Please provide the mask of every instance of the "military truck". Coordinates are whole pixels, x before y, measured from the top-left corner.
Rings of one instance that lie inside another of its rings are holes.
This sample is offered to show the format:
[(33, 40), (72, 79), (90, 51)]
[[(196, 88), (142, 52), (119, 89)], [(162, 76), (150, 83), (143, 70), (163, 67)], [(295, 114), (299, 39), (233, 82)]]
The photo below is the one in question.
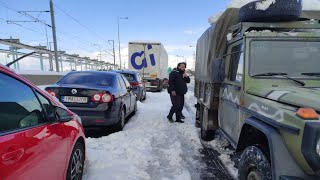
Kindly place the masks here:
[(302, 12), (301, 18), (294, 21), (265, 22), (249, 22), (239, 21), (239, 9), (232, 8), (226, 10), (216, 23), (211, 26), (200, 38), (197, 43), (195, 78), (195, 95), (197, 102), (196, 125), (201, 128), (201, 138), (206, 141), (212, 140), (217, 133), (224, 136), (241, 156), (239, 161), (238, 172), (239, 179), (320, 179), (320, 40), (320, 12)]

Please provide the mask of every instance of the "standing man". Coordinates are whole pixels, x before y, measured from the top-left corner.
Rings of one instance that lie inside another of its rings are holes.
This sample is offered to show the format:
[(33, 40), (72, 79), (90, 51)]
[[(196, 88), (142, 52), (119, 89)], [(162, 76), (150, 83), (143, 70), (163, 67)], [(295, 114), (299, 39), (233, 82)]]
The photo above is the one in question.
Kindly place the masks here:
[(171, 72), (169, 76), (169, 85), (168, 92), (170, 95), (172, 106), (168, 116), (167, 117), (170, 122), (173, 122), (173, 114), (176, 114), (176, 122), (183, 123), (185, 122), (181, 120), (182, 118), (182, 112), (184, 104), (184, 96), (187, 92), (188, 91), (187, 87), (187, 83), (190, 83), (190, 79), (188, 75), (185, 72), (186, 66), (186, 62), (182, 62), (178, 64), (177, 69)]

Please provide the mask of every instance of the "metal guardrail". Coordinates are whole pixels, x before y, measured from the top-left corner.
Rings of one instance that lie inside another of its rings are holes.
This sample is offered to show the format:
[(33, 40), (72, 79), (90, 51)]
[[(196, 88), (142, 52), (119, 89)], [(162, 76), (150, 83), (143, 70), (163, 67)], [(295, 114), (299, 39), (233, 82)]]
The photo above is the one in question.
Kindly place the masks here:
[[(49, 71), (55, 71), (54, 66), (55, 68), (53, 59), (55, 54), (54, 51), (47, 50), (45, 46), (33, 46), (25, 44), (20, 43), (18, 39), (0, 39), (0, 44), (9, 46), (9, 49), (0, 49), (0, 53), (4, 53), (12, 56), (12, 61), (14, 61), (19, 57), (17, 56), (21, 56), (29, 54), (25, 52), (21, 52), (21, 50), (27, 51), (31, 51), (36, 52), (28, 57), (30, 57), (39, 59), (40, 66), (40, 70), (44, 72), (44, 61), (49, 61)], [(73, 70), (99, 70), (114, 69), (118, 68), (118, 65), (113, 64), (103, 61), (99, 61), (96, 59), (91, 59), (88, 57), (81, 57), (76, 54), (67, 54), (63, 51), (58, 52), (59, 65), (62, 72), (64, 70), (63, 65), (66, 61), (69, 65), (69, 67), (64, 69)], [(20, 70), (19, 62), (13, 63), (15, 69)]]

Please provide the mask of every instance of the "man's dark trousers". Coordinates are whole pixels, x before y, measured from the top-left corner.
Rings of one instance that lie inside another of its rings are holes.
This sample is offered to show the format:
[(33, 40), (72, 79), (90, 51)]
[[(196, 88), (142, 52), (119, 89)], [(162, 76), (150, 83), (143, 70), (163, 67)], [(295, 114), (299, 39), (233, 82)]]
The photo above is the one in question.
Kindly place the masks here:
[(172, 105), (171, 109), (169, 113), (169, 117), (172, 117), (174, 113), (175, 115), (176, 113), (176, 121), (180, 121), (181, 120), (181, 116), (183, 107), (184, 95), (178, 95), (178, 94), (175, 96), (170, 95), (171, 100), (172, 104)]

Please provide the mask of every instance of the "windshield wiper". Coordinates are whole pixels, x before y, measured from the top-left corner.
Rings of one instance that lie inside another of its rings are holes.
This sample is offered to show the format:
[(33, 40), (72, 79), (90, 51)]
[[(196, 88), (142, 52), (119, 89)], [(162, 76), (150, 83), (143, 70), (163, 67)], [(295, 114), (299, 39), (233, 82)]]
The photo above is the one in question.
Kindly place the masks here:
[(287, 73), (260, 73), (262, 74), (257, 74), (252, 76), (252, 77), (267, 76), (279, 76), (284, 77), (295, 82), (300, 84), (301, 86), (305, 86), (305, 83), (302, 81), (295, 79), (291, 77), (287, 76)]
[(283, 76), (288, 74), (286, 73), (263, 73), (259, 74), (256, 74), (251, 77), (267, 76)]
[(301, 75), (312, 76), (320, 76), (320, 72), (316, 72), (312, 73), (301, 73)]

